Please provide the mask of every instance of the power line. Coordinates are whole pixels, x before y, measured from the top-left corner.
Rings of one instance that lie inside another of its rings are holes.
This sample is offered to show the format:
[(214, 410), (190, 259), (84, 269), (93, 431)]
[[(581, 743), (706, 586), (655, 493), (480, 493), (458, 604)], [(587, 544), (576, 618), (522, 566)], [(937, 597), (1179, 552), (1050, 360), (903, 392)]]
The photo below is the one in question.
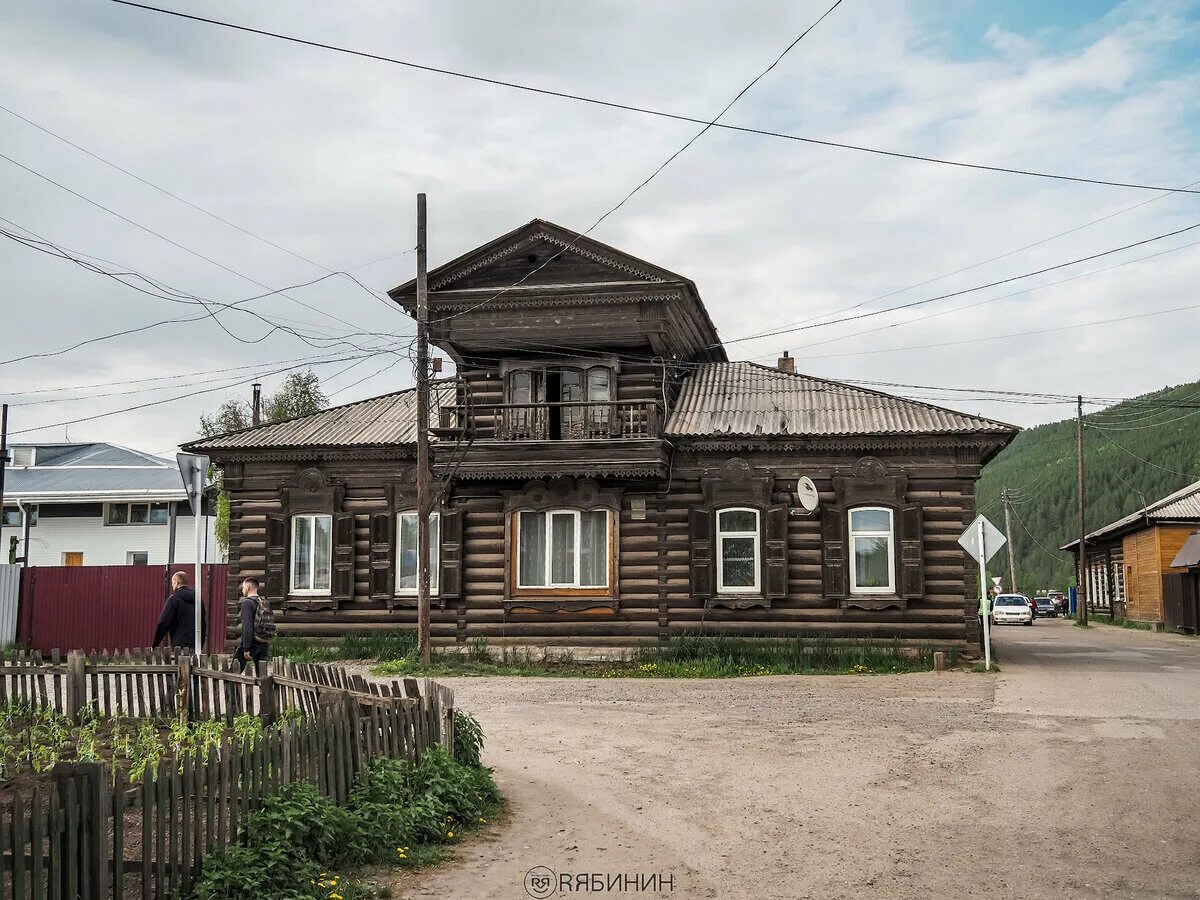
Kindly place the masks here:
[(472, 312), (485, 306), (517, 287), (542, 270), (594, 230), (608, 218), (619, 210), (710, 129), (716, 126), (725, 113), (766, 75), (773, 70), (794, 47), (841, 4), (844, 0), (836, 0), (831, 6), (788, 45), (765, 69), (760, 72), (732, 98), (712, 120), (703, 122), (703, 127), (623, 197), (617, 204), (606, 211), (583, 232), (577, 234), (568, 244), (551, 255), (537, 267), (528, 272), (513, 284), (507, 286), (481, 301), (457, 312), (431, 320), (431, 323), (443, 322)]
[(968, 162), (882, 149), (773, 131), (766, 129), (709, 122), (700, 118), (543, 88), (428, 65), (229, 22), (125, 0), (111, 0), (121, 5), (288, 42), (441, 75), (608, 108), (739, 132), (832, 148), (959, 168), (1087, 184), (1162, 192), (1196, 194), (1198, 190), (1151, 185), (1135, 182), (1116, 181)]
[[(1072, 234), (1173, 195), (1170, 191), (1161, 194), (1066, 230), (955, 270), (851, 305), (787, 323), (784, 327), (804, 324), (831, 315), (836, 315), (866, 306), (874, 303), (972, 270), (1045, 244), (1062, 237)], [(1190, 188), (1200, 183), (1196, 181), (1186, 186)]]
[(117, 164), (78, 144), (6, 106), (0, 104), (0, 109), (36, 129), (154, 190), (179, 202), (225, 225), (299, 260), (322, 270), (329, 271), (326, 267), (300, 254), (243, 227), (194, 202), (187, 199)]
[(1061, 563), (1069, 562), (1069, 559), (1061, 556), (1050, 551), (1035, 537), (1016, 511), (1010, 507), (1012, 514), (1016, 519), (1024, 532), (1045, 555)]
[(1131, 457), (1145, 464), (1164, 471), (1192, 479), (1200, 478), (1200, 474), (1196, 473), (1182, 472), (1165, 467), (1152, 462), (1134, 453), (1126, 447), (1119, 443), (1108, 434), (1106, 430), (1097, 426), (1085, 422), (1084, 426), (1100, 432), (1108, 441)]
[[(361, 328), (324, 310), (306, 303), (283, 293), (287, 288), (275, 290), (251, 277), (235, 270), (156, 231), (147, 227), (35, 170), (1, 153), (0, 158), (36, 177), (53, 185), (92, 206), (102, 210), (142, 231), (155, 237), (193, 256), (211, 264), (235, 276), (274, 293), (280, 293), (297, 304), (350, 327), (357, 329), (361, 332)], [(360, 285), (357, 279), (351, 279)]]
[[(34, 426), (10, 432), (10, 434), (19, 434), (46, 429), (58, 428), (122, 414), (228, 389), (243, 384), (251, 383), (261, 377), (267, 377), (307, 366), (310, 363), (300, 363), (265, 373), (261, 373), (220, 385), (119, 409), (58, 422)], [(373, 351), (377, 355), (388, 351)]]
[[(74, 256), (62, 248), (47, 241), (39, 241), (47, 247), (42, 247), (18, 235), (0, 228), (0, 236), (7, 237), (24, 246), (78, 264), (86, 270), (109, 277), (121, 284), (141, 293), (171, 302), (204, 306), (204, 314), (166, 319), (144, 325), (90, 338), (56, 350), (36, 352), (0, 361), (0, 366), (31, 359), (61, 355), (91, 344), (148, 330), (164, 325), (199, 321), (210, 317), (227, 334), (240, 342), (251, 344), (260, 343), (276, 331), (283, 331), (318, 349), (328, 349), (312, 342), (315, 340), (343, 344), (361, 350), (367, 349), (344, 338), (360, 335), (375, 336), (372, 332), (360, 332), (336, 336), (307, 335), (242, 306), (252, 301), (317, 283), (333, 276), (324, 275), (306, 282), (277, 289), (248, 297), (231, 304), (212, 300), (181, 292), (168, 286), (162, 290), (174, 290), (174, 295), (146, 290), (119, 277), (125, 275), (137, 277), (149, 283), (158, 285), (151, 279), (134, 271), (114, 273)], [(219, 312), (230, 310), (250, 315), (271, 326), (270, 330), (256, 339), (245, 338), (230, 331), (218, 318)], [(215, 312), (210, 306), (220, 307)]]
[(723, 345), (731, 344), (758, 338), (769, 337), (873, 317), (971, 293), (1054, 271), (1169, 238), (1200, 228), (1200, 222), (1176, 230), (1107, 250), (1014, 276), (920, 300), (842, 318), (788, 328), (772, 330), (723, 341)]
[(1200, 242), (1194, 242), (1077, 274), (1064, 278), (1005, 294), (987, 298), (976, 302), (932, 313), (915, 318), (851, 332), (821, 341), (823, 346), (882, 331), (906, 327), (923, 321), (973, 309), (999, 301), (1029, 294), (1059, 285), (1111, 271), (1200, 245)]

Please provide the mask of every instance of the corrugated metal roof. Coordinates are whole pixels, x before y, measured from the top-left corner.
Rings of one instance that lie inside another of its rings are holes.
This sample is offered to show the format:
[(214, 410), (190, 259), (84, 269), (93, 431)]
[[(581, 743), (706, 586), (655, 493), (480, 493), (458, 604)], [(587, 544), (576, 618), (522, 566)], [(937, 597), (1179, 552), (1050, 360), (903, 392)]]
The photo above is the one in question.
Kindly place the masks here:
[(667, 422), (667, 436), (698, 437), (836, 436), (898, 434), (993, 433), (1016, 434), (1015, 426), (900, 397), (811, 376), (787, 373), (747, 361), (701, 365), (685, 381), (678, 401)]
[[(188, 445), (188, 449), (198, 451), (257, 448), (327, 447), (360, 447), (414, 444), (416, 440), (416, 389), (408, 389), (332, 408), (313, 414), (281, 422), (267, 424), (206, 439), (200, 439)], [(452, 382), (443, 382), (433, 387), (430, 403), (430, 425), (437, 425), (438, 410), (441, 405), (452, 405), (455, 401), (455, 392)]]
[(1194, 567), (1200, 565), (1200, 533), (1194, 533), (1188, 537), (1181, 549), (1171, 562), (1170, 567)]
[[(1131, 526), (1162, 521), (1193, 520), (1200, 522), (1200, 481), (1197, 481), (1138, 510), (1112, 522), (1088, 534), (1088, 541), (1113, 536), (1123, 531), (1134, 530)], [(1059, 547), (1064, 550), (1077, 547), (1079, 541), (1077, 539)]]
[(162, 499), (186, 499), (178, 469), (169, 461), (138, 451), (110, 444), (92, 442), (69, 447), (55, 445), (57, 452), (52, 459), (27, 467), (7, 467), (5, 475), (5, 500), (61, 500), (152, 496)]

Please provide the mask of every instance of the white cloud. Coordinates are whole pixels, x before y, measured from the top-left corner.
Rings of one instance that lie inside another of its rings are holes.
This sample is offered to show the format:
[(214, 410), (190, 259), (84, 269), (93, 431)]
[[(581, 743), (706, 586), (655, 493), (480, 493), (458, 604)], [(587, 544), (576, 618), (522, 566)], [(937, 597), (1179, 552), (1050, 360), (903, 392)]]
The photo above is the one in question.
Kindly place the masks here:
[[(67, 1), (27, 8), (0, 26), (0, 75), (6, 104), (96, 152), (328, 267), (355, 265), (412, 246), (412, 195), (424, 189), (431, 199), (431, 263), (440, 263), (537, 215), (582, 230), (694, 133), (694, 127), (278, 43), (141, 12)], [(905, 4), (842, 7), (732, 110), (726, 121), (944, 157), (1124, 180), (1183, 185), (1196, 179), (1196, 3), (1129, 4), (1067, 35), (1006, 25), (958, 35), (957, 53)], [(1146, 193), (946, 168), (716, 130), (706, 135), (596, 232), (596, 237), (694, 278), (727, 339), (887, 294), (1147, 200)], [(641, 105), (711, 116), (821, 10), (818, 4), (441, 4), (419, 9), (353, 2), (331, 8), (210, 3), (207, 14), (428, 63)], [(1029, 338), (909, 352), (827, 355), (1026, 331), (1193, 303), (1200, 253), (1196, 249), (906, 326), (903, 322), (1013, 287), (846, 325), (733, 346), (733, 356), (821, 355), (823, 342), (889, 322), (895, 327), (828, 344), (816, 375), (1127, 396), (1197, 375), (1190, 369), (1196, 317), (1191, 312)], [(259, 282), (277, 288), (321, 273), (112, 171), (0, 112), (0, 151)], [(7, 314), (0, 359), (187, 312), (7, 242), (0, 246)], [(262, 290), (115, 219), (0, 161), (4, 215), (74, 249), (112, 257), (192, 292), (230, 302)], [(209, 323), (170, 326), (3, 371), (8, 391), (283, 360), (316, 352), (293, 338), (274, 336), (257, 345), (237, 344)], [(1009, 276), (1183, 226), (1196, 217), (1194, 197), (1170, 197), (1022, 253), (890, 298), (909, 301)], [(409, 332), (400, 314), (346, 283), (329, 283), (292, 293), (321, 312), (269, 298), (252, 308), (338, 330), (337, 316), (375, 332)], [(213, 408), (226, 392), (75, 426), (72, 437), (106, 438), (156, 451), (191, 435), (199, 408)], [(128, 405), (160, 394), (15, 408), (13, 425), (44, 424)], [(1070, 411), (965, 401), (956, 405), (1030, 424)], [(360, 274), (377, 289), (411, 278), (411, 255)], [(406, 364), (337, 397), (342, 401), (408, 383)], [(389, 360), (369, 361), (329, 385), (335, 391)], [(240, 333), (256, 337), (265, 330), (246, 316), (227, 320)]]

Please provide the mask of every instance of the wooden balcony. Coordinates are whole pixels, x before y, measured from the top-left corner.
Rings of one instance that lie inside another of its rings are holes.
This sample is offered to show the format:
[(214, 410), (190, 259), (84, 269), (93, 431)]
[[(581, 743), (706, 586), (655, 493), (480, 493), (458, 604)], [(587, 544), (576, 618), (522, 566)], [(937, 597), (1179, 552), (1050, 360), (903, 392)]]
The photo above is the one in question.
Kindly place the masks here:
[(662, 437), (663, 413), (661, 405), (654, 401), (599, 401), (595, 402), (550, 402), (530, 404), (473, 404), (441, 406), (438, 432), (447, 437), (463, 434), (480, 441), (522, 442), (571, 441), (643, 441)]

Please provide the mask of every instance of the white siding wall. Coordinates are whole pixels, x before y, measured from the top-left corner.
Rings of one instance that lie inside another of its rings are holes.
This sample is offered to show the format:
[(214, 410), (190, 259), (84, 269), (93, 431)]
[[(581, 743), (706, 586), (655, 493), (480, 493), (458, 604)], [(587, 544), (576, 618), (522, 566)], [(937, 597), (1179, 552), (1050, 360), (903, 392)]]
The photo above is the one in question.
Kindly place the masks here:
[[(149, 565), (164, 565), (168, 563), (169, 525), (105, 525), (102, 517), (50, 518), (40, 518), (38, 524), (30, 528), (30, 564), (37, 566), (57, 566), (63, 564), (63, 553), (82, 552), (84, 566), (127, 565), (127, 552), (147, 552)], [(175, 562), (182, 564), (195, 562), (194, 519), (180, 515), (177, 521), (177, 532)], [(215, 517), (209, 516), (205, 562), (222, 562), (221, 555), (214, 533)], [(0, 528), (0, 561), (7, 563), (11, 535), (22, 539), (22, 529), (13, 527)], [(18, 556), (22, 552), (18, 545)]]

